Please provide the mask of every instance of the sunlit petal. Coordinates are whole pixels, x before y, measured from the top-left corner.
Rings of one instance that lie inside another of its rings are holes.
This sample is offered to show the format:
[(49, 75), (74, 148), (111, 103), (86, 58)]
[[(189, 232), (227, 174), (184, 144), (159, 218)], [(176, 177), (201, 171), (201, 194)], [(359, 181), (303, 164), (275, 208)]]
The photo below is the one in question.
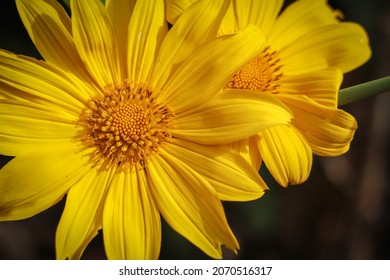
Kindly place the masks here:
[(57, 259), (79, 259), (88, 244), (98, 233), (102, 226), (102, 220), (101, 220), (103, 208), (102, 206), (107, 192), (108, 186), (110, 184), (111, 170), (97, 169), (92, 169), (85, 175), (72, 187), (67, 195), (65, 208), (56, 232), (56, 249)]
[(78, 51), (88, 70), (93, 77), (102, 85), (108, 85), (120, 80), (119, 67), (119, 60), (118, 51), (116, 47), (116, 39), (112, 24), (105, 8), (100, 0), (92, 0), (88, 1), (80, 0), (71, 1), (72, 21), (73, 38)]
[(193, 169), (198, 171), (211, 185), (216, 191), (221, 200), (239, 201), (252, 200), (261, 197), (267, 187), (254, 168), (234, 150), (224, 146), (204, 146), (181, 140), (175, 140), (172, 145), (167, 145), (163, 148), (172, 155), (185, 163)]
[(259, 148), (265, 164), (272, 175), (280, 185), (286, 187), (291, 184), (293, 185), (303, 183), (309, 176), (312, 164), (312, 152), (305, 138), (293, 127), (286, 125), (279, 125), (264, 130), (260, 132), (260, 140), (258, 143)]
[(234, 251), (238, 249), (238, 244), (227, 223), (222, 205), (215, 191), (205, 179), (183, 162), (165, 152), (160, 156), (156, 156), (148, 166), (147, 172), (150, 178), (152, 192), (161, 213), (170, 226), (213, 258), (222, 258), (221, 244), (224, 244)]
[(22, 20), (32, 40), (42, 56), (48, 61), (60, 66), (64, 71), (74, 73), (80, 76), (87, 78), (88, 74), (73, 41), (71, 21), (65, 10), (58, 1), (50, 0), (17, 0), (16, 5)]
[[(154, 1), (137, 1), (129, 24), (128, 33), (128, 55), (127, 59), (128, 71), (127, 70), (128, 75), (133, 81), (142, 82), (147, 81), (150, 75), (161, 43), (167, 32), (167, 28), (165, 20), (164, 7), (164, 0), (156, 0)], [(144, 36), (140, 36), (140, 34), (145, 34)]]
[(315, 102), (304, 96), (294, 96), (288, 98), (284, 97), (283, 101), (292, 109), (294, 116), (293, 124), (300, 130), (307, 140), (313, 150), (314, 153), (323, 156), (333, 156), (340, 155), (348, 151), (352, 139), (357, 128), (357, 124), (355, 118), (346, 112), (340, 109), (324, 106)]
[[(79, 148), (71, 144), (64, 144), (54, 147), (41, 148), (38, 161), (36, 153), (32, 153), (17, 157), (13, 159), (0, 170), (0, 221), (24, 219), (30, 217), (43, 211), (57, 203), (78, 180), (91, 168), (87, 163), (88, 157), (83, 153), (78, 152)], [(19, 175), (23, 170), (23, 176)]]
[(151, 191), (147, 181), (144, 170), (136, 170), (135, 172), (127, 173), (120, 173), (115, 176), (111, 184), (104, 207), (103, 222), (103, 232), (105, 247), (107, 254), (110, 259), (156, 259), (159, 255), (161, 239), (161, 233), (160, 216), (151, 195)]
[(156, 64), (151, 79), (152, 85), (158, 88), (162, 88), (170, 75), (174, 74), (177, 69), (189, 55), (203, 44), (215, 38), (221, 20), (228, 6), (228, 1), (218, 0), (216, 1), (199, 1), (188, 9), (186, 11), (177, 23), (170, 31), (167, 35), (162, 44), (161, 49), (156, 60)]
[(219, 95), (215, 98), (204, 105), (177, 116), (175, 130), (171, 132), (173, 136), (195, 142), (205, 144), (225, 144), (233, 142), (255, 134), (261, 130), (277, 124), (287, 124), (292, 117), (288, 109), (274, 97), (267, 95), (260, 95), (255, 92), (243, 90), (229, 90)]

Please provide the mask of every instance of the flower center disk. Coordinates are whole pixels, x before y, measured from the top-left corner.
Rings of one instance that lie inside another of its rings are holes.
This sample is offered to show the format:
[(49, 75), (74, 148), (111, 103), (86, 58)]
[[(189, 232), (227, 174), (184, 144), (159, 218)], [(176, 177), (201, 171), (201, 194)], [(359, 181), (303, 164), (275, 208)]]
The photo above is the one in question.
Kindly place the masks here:
[(174, 113), (169, 107), (157, 101), (156, 96), (152, 89), (143, 84), (131, 83), (125, 80), (123, 83), (107, 87), (102, 95), (94, 98), (89, 101), (86, 108), (81, 115), (80, 122), (84, 129), (83, 141), (87, 146), (96, 148), (93, 157), (94, 161), (100, 163), (104, 162), (110, 165), (115, 164), (119, 165), (125, 171), (130, 171), (135, 165), (139, 168), (143, 168), (152, 154), (157, 152), (160, 146), (165, 142), (171, 139), (170, 129), (173, 128)]
[(251, 90), (257, 90), (263, 92), (271, 93), (275, 94), (278, 93), (279, 81), (283, 74), (281, 71), (282, 65), (280, 64), (280, 60), (277, 56), (277, 52), (275, 51), (271, 52), (270, 48), (266, 47), (261, 54), (254, 58), (237, 73), (233, 77), (231, 81), (227, 84), (226, 88), (246, 89)]

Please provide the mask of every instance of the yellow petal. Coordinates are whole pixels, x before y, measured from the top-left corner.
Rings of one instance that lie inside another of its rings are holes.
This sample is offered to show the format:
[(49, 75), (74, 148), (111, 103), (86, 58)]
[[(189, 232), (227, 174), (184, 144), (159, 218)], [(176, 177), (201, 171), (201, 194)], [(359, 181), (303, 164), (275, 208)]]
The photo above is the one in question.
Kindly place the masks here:
[(69, 142), (76, 134), (78, 129), (74, 122), (76, 118), (65, 111), (58, 111), (57, 109), (48, 107), (44, 105), (34, 104), (20, 100), (14, 100), (0, 99), (0, 117), (2, 121), (0, 133), (0, 154), (12, 156), (15, 156), (39, 150), (43, 147), (59, 145)]
[(140, 82), (146, 82), (148, 79), (151, 73), (156, 56), (162, 41), (167, 32), (167, 26), (165, 21), (164, 4), (164, 0), (155, 0), (153, 1), (137, 1), (129, 24), (128, 33), (128, 52), (127, 63), (129, 76), (133, 81)]
[(184, 163), (197, 172), (207, 180), (216, 191), (221, 200), (236, 201), (244, 201), (256, 199), (262, 196), (267, 187), (254, 168), (234, 150), (226, 146), (209, 146), (201, 145), (177, 139), (174, 139), (173, 144), (167, 144), (164, 148), (167, 152)]
[(71, 21), (66, 12), (58, 1), (50, 0), (40, 1), (42, 0), (17, 0), (16, 5), (21, 18), (33, 42), (44, 59), (60, 67), (67, 72), (73, 73), (80, 77), (88, 77), (88, 74), (75, 46), (72, 36), (72, 32)]
[(168, 22), (172, 24), (175, 24), (178, 19), (185, 10), (194, 3), (197, 1), (195, 0), (166, 0), (166, 17)]
[(215, 191), (205, 179), (183, 162), (162, 150), (162, 155), (156, 155), (147, 166), (148, 175), (150, 179), (152, 192), (161, 214), (170, 226), (210, 256), (214, 258), (221, 258), (222, 254), (221, 249), (222, 244), (235, 251), (239, 246), (227, 223), (222, 205)]
[(145, 172), (141, 169), (134, 172), (126, 173), (117, 173), (114, 178), (111, 184), (104, 207), (103, 220), (103, 233), (106, 253), (109, 259), (157, 259), (160, 251), (161, 232), (160, 216), (150, 192), (150, 187), (147, 181)]
[(81, 81), (75, 76), (45, 62), (23, 56), (0, 50), (0, 96), (6, 98), (28, 100), (34, 103), (52, 106), (56, 106), (60, 109), (64, 109), (78, 113), (84, 106), (84, 102), (94, 95), (96, 91), (93, 86)]
[(176, 127), (172, 132), (172, 136), (193, 142), (204, 144), (225, 144), (234, 142), (255, 134), (261, 130), (277, 124), (288, 124), (292, 116), (288, 108), (272, 96), (246, 90), (227, 90), (205, 104), (176, 116), (175, 121)]
[(65, 207), (56, 232), (56, 251), (57, 259), (79, 259), (89, 242), (98, 234), (98, 230), (102, 228), (102, 217), (103, 207), (107, 189), (111, 179), (112, 173), (111, 169), (106, 170), (104, 169), (93, 168), (85, 175), (72, 187), (67, 195)]
[(13, 220), (18, 220), (27, 218), (37, 214), (56, 204), (68, 190), (75, 183), (89, 170), (87, 151), (81, 153), (78, 148), (69, 143), (54, 147), (42, 147), (39, 153), (32, 153), (27, 155), (19, 156), (13, 159), (0, 170), (0, 221)]
[(228, 146), (230, 146), (240, 154), (255, 170), (259, 171), (261, 166), (262, 160), (261, 156), (259, 152), (258, 147), (259, 136), (260, 135), (256, 134), (252, 136), (251, 136), (239, 141), (233, 143)]
[[(136, 0), (106, 0), (105, 4), (109, 16), (112, 23), (117, 43), (119, 61), (123, 62), (127, 61), (127, 44), (128, 26), (135, 6)], [(120, 71), (122, 76), (122, 80), (128, 78), (127, 67), (127, 63), (119, 63)], [(140, 2), (146, 2), (144, 1), (137, 1)]]
[(199, 1), (186, 10), (175, 25), (171, 29), (165, 38), (158, 55), (151, 80), (152, 86), (159, 89), (163, 87), (168, 78), (174, 74), (176, 70), (191, 53), (205, 43), (215, 38), (217, 33), (220, 22), (228, 6), (228, 1), (218, 0), (216, 1)]
[(264, 130), (259, 133), (260, 137), (260, 141), (258, 143), (259, 150), (268, 169), (277, 182), (282, 186), (286, 187), (291, 184), (293, 185), (303, 183), (309, 176), (312, 164), (312, 152), (306, 140), (294, 127), (286, 125), (279, 125)]
[[(337, 18), (337, 13), (328, 6), (327, 1), (319, 0), (305, 0), (303, 1), (296, 1), (287, 6), (286, 8), (277, 19), (269, 35), (269, 41), (271, 46), (275, 49), (280, 49), (289, 45), (303, 36), (323, 26), (331, 24), (335, 24), (338, 22)], [(266, 2), (272, 2), (271, 0)]]
[[(231, 21), (235, 22), (236, 26), (236, 31), (245, 27), (249, 24), (259, 26), (266, 36), (269, 34), (270, 29), (273, 25), (276, 18), (283, 4), (283, 0), (264, 1), (254, 0), (233, 0), (231, 4), (233, 8), (234, 14), (232, 12), (233, 17), (228, 17), (228, 13), (222, 22), (221, 29), (226, 29), (224, 25)], [(226, 32), (221, 34), (227, 34)]]
[(327, 68), (320, 71), (307, 73), (299, 75), (283, 77), (280, 81), (280, 87), (279, 89), (280, 95), (305, 95), (317, 102), (323, 105), (335, 108), (337, 107), (338, 97), (338, 93), (343, 77), (341, 71), (337, 68)]
[(253, 26), (247, 26), (249, 27), (234, 35), (219, 37), (215, 40), (201, 47), (189, 57), (166, 84), (160, 97), (166, 101), (174, 110), (176, 114), (187, 111), (205, 102), (212, 98), (225, 87), (235, 73), (251, 59), (255, 57), (264, 46), (265, 41), (260, 30)]
[(235, 14), (236, 12), (234, 7), (231, 2), (219, 27), (218, 34), (219, 36), (223, 35), (232, 34), (240, 30)]
[(355, 119), (353, 116), (342, 110), (321, 105), (305, 96), (292, 96), (288, 97), (284, 96), (280, 99), (286, 104), (287, 104), (294, 114), (293, 124), (300, 130), (307, 140), (315, 154), (323, 156), (335, 156), (340, 155), (348, 151), (351, 142), (353, 138), (354, 133), (357, 128), (357, 124)]
[(288, 75), (297, 75), (304, 73), (317, 71), (328, 66), (340, 68), (345, 73), (354, 69), (366, 62), (372, 54), (368, 42), (368, 38), (366, 32), (360, 25), (353, 23), (340, 23), (325, 26), (318, 28), (303, 36), (279, 51), (280, 58), (283, 64), (283, 72)]
[(89, 72), (101, 86), (112, 84), (116, 81), (120, 81), (119, 64), (119, 60), (115, 35), (110, 19), (105, 8), (100, 0), (90, 0), (88, 1), (80, 0), (71, 1), (72, 23), (72, 28), (74, 40), (77, 49)]

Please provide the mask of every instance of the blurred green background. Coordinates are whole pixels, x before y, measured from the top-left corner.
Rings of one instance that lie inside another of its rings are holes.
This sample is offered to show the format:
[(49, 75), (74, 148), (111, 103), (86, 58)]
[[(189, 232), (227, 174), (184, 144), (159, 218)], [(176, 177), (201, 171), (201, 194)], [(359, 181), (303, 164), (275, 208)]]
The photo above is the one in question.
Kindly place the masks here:
[[(389, 152), (389, 116), (390, 94), (383, 95), (360, 101), (341, 108), (356, 116), (359, 126), (349, 152), (343, 156), (332, 158), (323, 158), (315, 157), (311, 175), (306, 183), (285, 189), (276, 185), (266, 172), (264, 176), (271, 188), (264, 197), (256, 201), (244, 203), (225, 203), (226, 213), (232, 229), (240, 243), (241, 248), (238, 255), (225, 251), (224, 256), (228, 259), (390, 259), (390, 215)], [(344, 12), (345, 20), (358, 22), (364, 26), (369, 34), (373, 53), (371, 60), (361, 68), (345, 75), (342, 88), (389, 75), (390, 71), (390, 2), (375, 0), (340, 0), (328, 2), (334, 7)], [(54, 242), (55, 231), (64, 205), (63, 201), (55, 206), (32, 218), (20, 221), (0, 223), (0, 259), (55, 259)], [(16, 11), (14, 0), (1, 0), (0, 5), (0, 48), (13, 52), (41, 58), (29, 38)], [(164, 224), (161, 259), (207, 259), (208, 257)], [(90, 245), (82, 256), (86, 259), (105, 259), (101, 234)], [(7, 158), (1, 157), (2, 165), (6, 162)]]

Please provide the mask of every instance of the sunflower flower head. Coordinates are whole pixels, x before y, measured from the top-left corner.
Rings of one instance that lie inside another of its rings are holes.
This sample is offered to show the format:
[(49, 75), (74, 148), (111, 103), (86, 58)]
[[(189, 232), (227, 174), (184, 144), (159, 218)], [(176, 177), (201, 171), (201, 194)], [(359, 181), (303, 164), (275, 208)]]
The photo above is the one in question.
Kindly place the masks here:
[(163, 0), (137, 1), (107, 0), (104, 6), (99, 0), (71, 0), (71, 18), (55, 0), (16, 0), (18, 11), (29, 34), (44, 60), (42, 61), (0, 50), (0, 119), (3, 127), (0, 133), (0, 154), (15, 157), (0, 170), (0, 217), (2, 221), (28, 218), (47, 209), (66, 196), (66, 204), (56, 232), (56, 254), (59, 259), (79, 259), (88, 244), (102, 230), (106, 254), (109, 259), (153, 259), (158, 257), (161, 244), (161, 217), (175, 230), (213, 258), (222, 258), (222, 244), (236, 252), (240, 247), (226, 220), (221, 200), (244, 201), (261, 197), (267, 187), (255, 170), (230, 144), (274, 125), (288, 124), (292, 116), (288, 108), (278, 101), (270, 98), (260, 99), (251, 94), (234, 90), (222, 95), (217, 94), (244, 65), (256, 57), (265, 44), (262, 31), (254, 26), (249, 26), (232, 35), (217, 37), (219, 26), (229, 6), (229, 1), (200, 1), (184, 12), (173, 28), (168, 31)]
[[(263, 31), (266, 38), (266, 45), (260, 53), (240, 69), (224, 87), (226, 93), (232, 89), (255, 90), (259, 99), (271, 97), (283, 103), (291, 112), (293, 116), (290, 123), (278, 125), (262, 130), (248, 140), (244, 140), (234, 145), (237, 150), (243, 152), (257, 170), (263, 161), (270, 172), (280, 185), (285, 186), (304, 182), (310, 174), (313, 153), (320, 156), (336, 156), (344, 153), (348, 150), (357, 126), (355, 118), (344, 111), (337, 108), (339, 87), (342, 81), (343, 74), (357, 68), (369, 59), (371, 52), (365, 30), (357, 23), (340, 21), (343, 17), (340, 11), (332, 9), (324, 0), (308, 0), (296, 1), (282, 9), (283, 0), (270, 1), (232, 0), (218, 31), (219, 35), (232, 34), (249, 25), (255, 25)], [(192, 0), (183, 1), (167, 0), (167, 18), (173, 25), (180, 17), (181, 13), (193, 4)]]

